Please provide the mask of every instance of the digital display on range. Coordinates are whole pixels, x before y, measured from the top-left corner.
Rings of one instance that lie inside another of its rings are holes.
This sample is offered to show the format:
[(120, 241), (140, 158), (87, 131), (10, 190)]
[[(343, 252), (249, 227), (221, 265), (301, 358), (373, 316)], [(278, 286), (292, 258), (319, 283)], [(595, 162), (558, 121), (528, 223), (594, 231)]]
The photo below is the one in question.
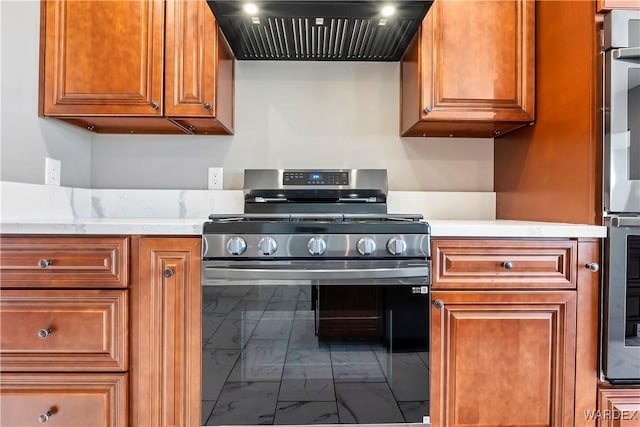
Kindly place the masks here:
[(318, 172), (312, 172), (305, 171), (303, 172), (284, 172), (283, 177), (283, 185), (323, 185), (338, 186), (349, 185), (349, 172), (344, 171)]

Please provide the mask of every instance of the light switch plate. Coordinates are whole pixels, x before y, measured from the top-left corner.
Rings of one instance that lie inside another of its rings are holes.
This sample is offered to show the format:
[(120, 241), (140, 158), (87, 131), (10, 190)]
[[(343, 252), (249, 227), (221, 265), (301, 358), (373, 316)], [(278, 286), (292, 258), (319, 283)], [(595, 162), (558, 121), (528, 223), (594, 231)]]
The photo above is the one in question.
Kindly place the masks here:
[(46, 157), (45, 160), (45, 185), (55, 185), (59, 186), (61, 181), (60, 182), (61, 170), (61, 162), (62, 161)]
[(208, 172), (208, 189), (212, 190), (213, 189), (223, 189), (223, 167), (209, 167)]

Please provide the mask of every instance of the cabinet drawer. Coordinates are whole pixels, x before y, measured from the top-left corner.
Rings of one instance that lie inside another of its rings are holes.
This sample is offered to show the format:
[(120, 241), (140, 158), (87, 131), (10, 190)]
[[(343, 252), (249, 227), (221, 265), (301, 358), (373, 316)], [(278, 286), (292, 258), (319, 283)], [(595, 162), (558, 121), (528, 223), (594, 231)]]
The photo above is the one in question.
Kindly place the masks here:
[(569, 240), (532, 241), (494, 240), (434, 239), (432, 243), (433, 267), (433, 288), (472, 288), (476, 289), (537, 288), (574, 289), (576, 285), (576, 264), (577, 242)]
[(0, 382), (0, 426), (22, 427), (39, 425), (44, 421), (46, 426), (83, 427), (118, 427), (127, 425), (127, 374), (59, 374), (3, 373)]
[(126, 287), (128, 283), (128, 239), (120, 237), (21, 237), (17, 236), (3, 237), (0, 246), (0, 273), (2, 277), (1, 287), (41, 287), (62, 288), (85, 287)]
[(127, 290), (4, 290), (0, 302), (0, 365), (4, 371), (125, 371), (128, 365), (126, 328), (128, 315), (127, 300)]

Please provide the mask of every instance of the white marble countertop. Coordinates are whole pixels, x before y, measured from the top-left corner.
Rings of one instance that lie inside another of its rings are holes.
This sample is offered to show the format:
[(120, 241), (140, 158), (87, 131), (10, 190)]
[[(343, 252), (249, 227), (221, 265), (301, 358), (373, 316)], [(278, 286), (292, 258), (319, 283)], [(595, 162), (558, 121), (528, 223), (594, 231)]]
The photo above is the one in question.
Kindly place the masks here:
[[(239, 190), (140, 190), (114, 189), (87, 189), (29, 184), (0, 181), (0, 234), (76, 234), (109, 235), (201, 235), (203, 222), (212, 214), (234, 214), (243, 212), (243, 193)], [(599, 226), (538, 222), (495, 220), (495, 192), (436, 192), (390, 191), (387, 202), (389, 214), (421, 214), (431, 226), (433, 237), (468, 237), (555, 238), (606, 237), (606, 228)]]
[[(30, 219), (22, 221), (9, 221), (0, 223), (0, 232), (4, 234), (41, 234), (144, 235), (200, 235), (202, 231), (203, 218), (77, 218), (70, 220)], [(432, 237), (464, 237), (550, 238), (594, 238), (606, 237), (606, 228), (602, 226), (576, 224), (498, 220), (427, 220), (431, 226)]]

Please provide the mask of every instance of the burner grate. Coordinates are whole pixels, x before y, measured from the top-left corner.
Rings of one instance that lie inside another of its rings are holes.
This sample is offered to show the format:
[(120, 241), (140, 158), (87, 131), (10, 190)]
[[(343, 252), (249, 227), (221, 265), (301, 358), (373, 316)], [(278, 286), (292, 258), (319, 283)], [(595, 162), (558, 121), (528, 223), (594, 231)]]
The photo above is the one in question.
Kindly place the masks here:
[(219, 215), (213, 214), (208, 217), (212, 222), (242, 222), (261, 221), (284, 222), (376, 222), (387, 222), (391, 221), (402, 222), (418, 222), (424, 219), (422, 215), (388, 214), (381, 215), (375, 214), (327, 214), (302, 213), (298, 214), (251, 214), (229, 215)]

